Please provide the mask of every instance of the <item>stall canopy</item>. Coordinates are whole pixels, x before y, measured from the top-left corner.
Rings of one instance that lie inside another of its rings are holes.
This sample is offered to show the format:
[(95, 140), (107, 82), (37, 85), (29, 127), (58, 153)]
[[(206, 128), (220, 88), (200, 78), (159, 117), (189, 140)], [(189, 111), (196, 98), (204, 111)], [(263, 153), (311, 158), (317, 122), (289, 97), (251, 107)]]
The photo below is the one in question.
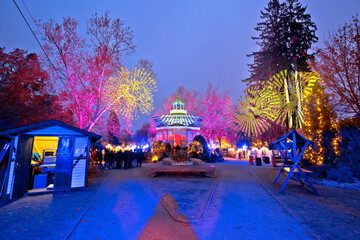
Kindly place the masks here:
[[(294, 130), (280, 138), (275, 142), (270, 143), (270, 150), (278, 150), (284, 159), (284, 163), (278, 173), (273, 183), (274, 185), (279, 177), (282, 171), (290, 168), (289, 173), (279, 192), (283, 191), (287, 183), (293, 174), (296, 173), (295, 175), (301, 184), (308, 187), (317, 195), (317, 192), (303, 171), (299, 166), (299, 162), (305, 151), (310, 144), (314, 150), (315, 149), (315, 145), (313, 141), (306, 139), (295, 130)], [(292, 166), (289, 162), (289, 157), (292, 160), (293, 164)]]

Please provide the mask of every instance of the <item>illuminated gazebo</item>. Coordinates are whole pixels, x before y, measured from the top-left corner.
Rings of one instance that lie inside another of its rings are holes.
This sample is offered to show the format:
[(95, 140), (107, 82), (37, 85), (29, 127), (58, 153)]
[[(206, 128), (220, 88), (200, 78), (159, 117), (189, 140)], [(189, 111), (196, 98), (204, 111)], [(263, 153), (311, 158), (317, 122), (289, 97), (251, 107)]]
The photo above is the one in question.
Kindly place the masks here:
[(203, 118), (199, 116), (188, 115), (184, 107), (185, 103), (179, 97), (173, 101), (173, 108), (170, 112), (170, 114), (159, 116), (152, 117), (156, 124), (156, 140), (159, 140), (170, 143), (173, 146), (187, 146), (192, 141), (195, 136), (200, 134), (200, 123)]

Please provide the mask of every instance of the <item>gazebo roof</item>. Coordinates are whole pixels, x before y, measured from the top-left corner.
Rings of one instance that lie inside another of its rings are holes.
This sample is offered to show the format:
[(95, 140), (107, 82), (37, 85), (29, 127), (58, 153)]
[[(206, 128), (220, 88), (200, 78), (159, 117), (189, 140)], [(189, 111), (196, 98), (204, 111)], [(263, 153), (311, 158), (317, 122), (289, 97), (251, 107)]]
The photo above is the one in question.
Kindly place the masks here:
[(159, 117), (154, 117), (154, 120), (158, 122), (162, 125), (171, 126), (186, 126), (197, 125), (198, 121), (203, 119), (203, 117), (191, 115), (183, 114), (171, 114), (169, 115), (163, 115)]
[(173, 108), (170, 112), (170, 114), (167, 114), (153, 117), (153, 118), (156, 123), (156, 127), (173, 126), (183, 126), (185, 127), (189, 126), (196, 127), (200, 127), (200, 121), (204, 118), (202, 117), (193, 115), (189, 115), (187, 114), (187, 110), (184, 109), (184, 105), (185, 105), (184, 101), (178, 96), (173, 102)]

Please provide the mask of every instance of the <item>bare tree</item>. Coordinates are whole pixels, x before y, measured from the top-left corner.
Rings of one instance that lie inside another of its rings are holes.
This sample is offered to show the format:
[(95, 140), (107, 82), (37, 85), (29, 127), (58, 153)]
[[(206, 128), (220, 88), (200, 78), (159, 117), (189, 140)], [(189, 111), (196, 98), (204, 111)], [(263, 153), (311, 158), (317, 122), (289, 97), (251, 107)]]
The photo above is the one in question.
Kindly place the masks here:
[(360, 115), (360, 25), (358, 16), (354, 16), (350, 21), (339, 27), (338, 31), (331, 32), (328, 39), (324, 43), (325, 46), (321, 49), (319, 49), (318, 57), (313, 64), (314, 68), (319, 72), (326, 85), (331, 92), (335, 106), (343, 106), (337, 109), (343, 114), (355, 114)]

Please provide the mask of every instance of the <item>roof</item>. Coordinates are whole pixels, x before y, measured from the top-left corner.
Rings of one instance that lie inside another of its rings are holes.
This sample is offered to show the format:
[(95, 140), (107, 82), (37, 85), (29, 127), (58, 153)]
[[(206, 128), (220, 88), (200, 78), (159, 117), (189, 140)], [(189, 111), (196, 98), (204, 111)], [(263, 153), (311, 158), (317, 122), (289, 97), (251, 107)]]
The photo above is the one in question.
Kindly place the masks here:
[(155, 121), (157, 120), (161, 122), (161, 124), (163, 124), (169, 126), (184, 126), (197, 125), (198, 121), (203, 119), (203, 117), (191, 115), (183, 114), (172, 114), (170, 115), (163, 115), (159, 117), (154, 117)]
[(102, 136), (70, 125), (56, 120), (48, 120), (50, 121), (46, 121), (18, 128), (16, 128), (0, 132), (0, 136), (13, 135), (22, 132), (28, 132), (36, 130), (38, 130), (53, 126), (57, 126), (65, 128), (83, 135), (89, 136), (95, 140), (99, 140)]
[[(287, 140), (288, 145), (287, 143), (286, 147), (288, 147), (290, 146), (289, 141), (293, 142), (293, 133), (295, 133), (295, 138), (297, 147), (302, 146), (303, 146), (308, 142), (312, 145), (313, 149), (315, 149), (315, 145), (313, 141), (307, 139), (301, 135), (295, 130), (292, 130), (292, 131), (279, 138), (277, 141), (270, 143), (270, 145), (269, 149), (275, 149), (276, 145), (279, 144), (284, 141)], [(291, 145), (292, 147), (292, 142)]]

